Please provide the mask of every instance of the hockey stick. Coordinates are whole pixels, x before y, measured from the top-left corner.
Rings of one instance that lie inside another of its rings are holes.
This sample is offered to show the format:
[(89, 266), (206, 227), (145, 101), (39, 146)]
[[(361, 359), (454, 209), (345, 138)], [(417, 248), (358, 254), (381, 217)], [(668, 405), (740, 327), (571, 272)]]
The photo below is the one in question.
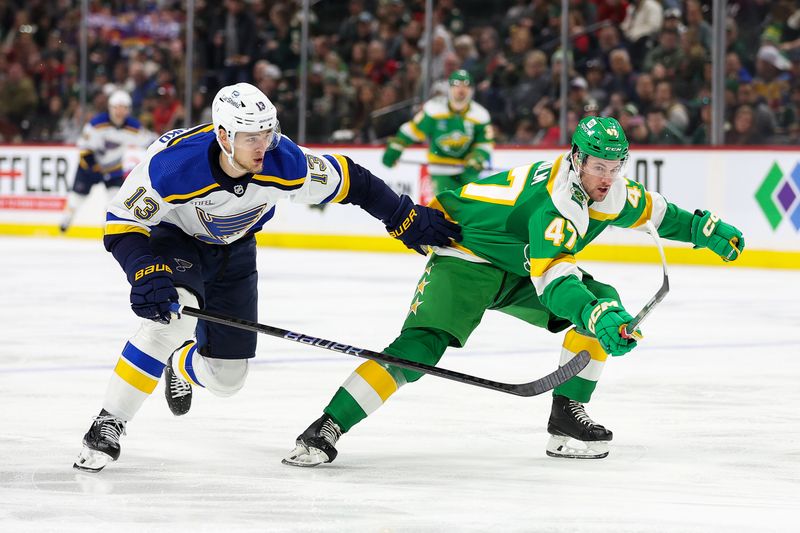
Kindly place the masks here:
[(620, 335), (624, 338), (641, 338), (641, 335), (636, 333), (636, 330), (657, 304), (662, 301), (669, 291), (669, 282), (665, 254), (657, 230), (649, 219), (645, 224), (645, 228), (654, 240), (656, 244), (661, 258), (663, 270), (663, 278), (662, 285), (655, 294), (640, 311), (630, 323), (620, 328)]
[(291, 331), (195, 308), (184, 306), (174, 303), (170, 310), (178, 315), (183, 314), (211, 322), (281, 338), (300, 343), (396, 366), (450, 380), (524, 397), (539, 395), (556, 387), (579, 373), (590, 361), (589, 353), (585, 350), (580, 352), (563, 366), (547, 375), (528, 383), (512, 384), (494, 381), (450, 370), (403, 359), (385, 354)]

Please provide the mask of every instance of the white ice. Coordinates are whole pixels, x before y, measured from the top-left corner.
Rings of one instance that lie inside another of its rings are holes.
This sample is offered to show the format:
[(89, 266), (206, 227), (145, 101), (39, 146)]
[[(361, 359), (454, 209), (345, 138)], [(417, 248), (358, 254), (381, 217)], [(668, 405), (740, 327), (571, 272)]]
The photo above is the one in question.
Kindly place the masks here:
[[(727, 268), (671, 267), (671, 293), (644, 324), (645, 341), (628, 356), (611, 358), (587, 412), (615, 432), (609, 458), (597, 461), (553, 459), (544, 454), (550, 397), (522, 398), (429, 377), (403, 389), (376, 413), (342, 438), (337, 461), (314, 470), (282, 466), (280, 460), (359, 361), (351, 357), (262, 335), (246, 387), (235, 397), (222, 399), (198, 390), (190, 415), (175, 419), (166, 408), (161, 384), (128, 427), (121, 458), (97, 475), (80, 473), (71, 469), (84, 433), (101, 406), (107, 380), (125, 341), (139, 323), (128, 307), (126, 281), (113, 259), (93, 240), (0, 238), (0, 531), (352, 531), (735, 532), (800, 531), (800, 317), (800, 272)], [(260, 322), (379, 350), (397, 335), (425, 260), (421, 256), (260, 249)], [(510, 383), (528, 381), (555, 368), (562, 338), (491, 311), (464, 349), (447, 352), (441, 366)], [(628, 308), (638, 310), (660, 285), (660, 265), (585, 264), (597, 278), (617, 285)]]

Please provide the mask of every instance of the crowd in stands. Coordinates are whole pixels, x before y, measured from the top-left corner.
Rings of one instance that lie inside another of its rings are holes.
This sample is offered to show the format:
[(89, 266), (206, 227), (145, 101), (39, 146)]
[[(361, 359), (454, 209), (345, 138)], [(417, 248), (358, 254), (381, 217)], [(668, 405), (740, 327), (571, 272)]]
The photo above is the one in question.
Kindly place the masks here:
[[(454, 69), (465, 68), (475, 78), (475, 98), (490, 111), (498, 143), (554, 147), (559, 141), (560, 71), (568, 68), (568, 128), (588, 113), (618, 117), (634, 144), (708, 144), (710, 132), (711, 62), (711, 0), (570, 0), (569, 25), (571, 48), (565, 55), (560, 48), (561, 0), (435, 0), (431, 71), (434, 93), (446, 90), (446, 79)], [(186, 3), (176, 0), (91, 0), (88, 21), (88, 110), (80, 110), (80, 2), (73, 0), (0, 0), (0, 142), (74, 142), (88, 116), (104, 108), (109, 90), (119, 87), (131, 93), (135, 115), (157, 134), (183, 124), (188, 112), (193, 124), (210, 121), (210, 99), (220, 86), (245, 80), (259, 86), (277, 106), (284, 133), (295, 137), (297, 130), (302, 3), (294, 0), (195, 0), (195, 67), (190, 110), (184, 109)], [(308, 75), (307, 143), (381, 143), (422, 106), (425, 0), (353, 0), (338, 2), (312, 2)], [(729, 0), (725, 21), (727, 48), (725, 56), (726, 144), (793, 144), (800, 141), (800, 2), (793, 0)]]

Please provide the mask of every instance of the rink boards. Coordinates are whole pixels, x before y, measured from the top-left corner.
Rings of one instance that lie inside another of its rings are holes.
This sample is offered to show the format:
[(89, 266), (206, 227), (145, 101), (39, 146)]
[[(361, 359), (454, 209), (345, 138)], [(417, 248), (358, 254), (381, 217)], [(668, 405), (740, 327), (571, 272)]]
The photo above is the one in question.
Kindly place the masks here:
[[(627, 176), (662, 194), (669, 200), (689, 210), (710, 209), (743, 230), (748, 250), (736, 265), (782, 268), (800, 268), (800, 150), (783, 147), (735, 149), (704, 149), (670, 149), (634, 148)], [(0, 146), (0, 235), (55, 235), (78, 162), (78, 149), (68, 146)], [(381, 223), (350, 206), (328, 206), (322, 210), (285, 201), (278, 209), (275, 217), (258, 237), (260, 244), (283, 247), (385, 251), (403, 251), (403, 247), (387, 236)], [(419, 200), (427, 168), (417, 163), (400, 164), (389, 170), (381, 164), (383, 149), (378, 147), (316, 146), (315, 152), (345, 154), (385, 180), (397, 191)], [(647, 237), (637, 232), (611, 229), (580, 255), (583, 259), (643, 262), (658, 261), (657, 253)], [(74, 222), (75, 226), (68, 235), (74, 237), (98, 238), (101, 234), (106, 197), (102, 187), (96, 187)], [(562, 150), (497, 148), (492, 162), (493, 168), (500, 170), (556, 157)], [(671, 263), (719, 265), (721, 261), (708, 251), (693, 251), (689, 245), (669, 243), (667, 253)], [(403, 154), (403, 160), (422, 162), (426, 156), (424, 148), (410, 148)], [(142, 154), (132, 149), (126, 157), (125, 166), (130, 169)]]

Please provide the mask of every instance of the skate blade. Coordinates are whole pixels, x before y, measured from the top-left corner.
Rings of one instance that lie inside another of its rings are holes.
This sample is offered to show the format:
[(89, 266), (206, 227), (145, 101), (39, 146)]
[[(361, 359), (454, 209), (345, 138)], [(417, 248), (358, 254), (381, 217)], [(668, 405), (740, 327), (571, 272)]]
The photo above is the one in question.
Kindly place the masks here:
[(598, 459), (605, 458), (609, 453), (609, 448), (608, 441), (582, 441), (565, 436), (555, 435), (551, 435), (546, 448), (546, 454), (551, 457), (578, 459)]
[(303, 446), (305, 445), (298, 444), (294, 450), (286, 457), (281, 461), (284, 465), (300, 467), (314, 467), (324, 463), (330, 462), (327, 454), (317, 448)]
[(105, 453), (84, 446), (77, 460), (73, 465), (73, 468), (81, 471), (95, 473), (100, 471), (109, 463), (115, 461), (112, 457)]

